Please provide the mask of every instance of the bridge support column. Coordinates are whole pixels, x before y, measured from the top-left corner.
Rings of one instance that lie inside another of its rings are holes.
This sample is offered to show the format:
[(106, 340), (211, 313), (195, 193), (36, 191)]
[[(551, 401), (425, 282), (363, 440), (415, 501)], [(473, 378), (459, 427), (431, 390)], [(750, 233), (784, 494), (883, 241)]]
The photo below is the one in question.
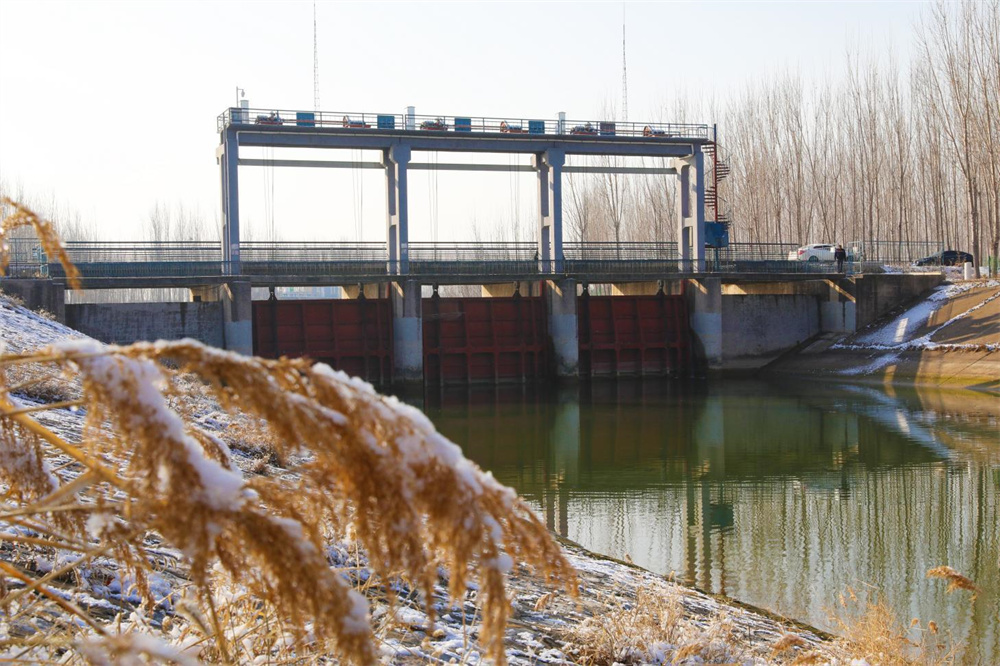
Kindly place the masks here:
[[(223, 259), (227, 264), (225, 272), (231, 275), (241, 275), (240, 254), (240, 233), (238, 171), (238, 141), (235, 127), (230, 126), (222, 132), (222, 143), (217, 151), (217, 161), (220, 165), (221, 171), (222, 204), (223, 218)], [(232, 109), (233, 114), (237, 113), (239, 109)]]
[(723, 362), (723, 338), (722, 287), (720, 278), (701, 278), (687, 280), (685, 284), (685, 293), (690, 315), (689, 319), (696, 350), (709, 370), (721, 369)]
[(414, 279), (392, 283), (391, 290), (393, 325), (393, 355), (395, 380), (402, 382), (421, 382), (423, 378), (423, 348), (422, 333), (421, 284)]
[(679, 256), (682, 261), (682, 270), (700, 272), (704, 272), (706, 268), (705, 263), (705, 198), (706, 180), (704, 155), (698, 146), (691, 157), (675, 159), (674, 165), (677, 172), (678, 195), (676, 204), (678, 225), (677, 237)]
[(565, 152), (560, 149), (552, 148), (545, 152), (534, 156), (534, 165), (537, 170), (539, 187), (539, 205), (538, 256), (541, 274), (561, 273), (564, 271), (563, 237), (562, 228), (562, 170), (565, 163)]
[(387, 183), (387, 224), (388, 268), (389, 274), (407, 275), (409, 271), (408, 260), (408, 166), (411, 156), (411, 148), (405, 145), (396, 145), (383, 152), (383, 163), (386, 169)]
[(223, 337), (225, 349), (245, 355), (253, 355), (252, 305), (251, 286), (249, 282), (240, 281), (227, 283), (221, 287), (221, 294), (223, 317)]
[(577, 377), (579, 369), (579, 345), (577, 311), (577, 294), (576, 281), (571, 278), (555, 281), (547, 281), (545, 288), (549, 335), (553, 349), (557, 377)]

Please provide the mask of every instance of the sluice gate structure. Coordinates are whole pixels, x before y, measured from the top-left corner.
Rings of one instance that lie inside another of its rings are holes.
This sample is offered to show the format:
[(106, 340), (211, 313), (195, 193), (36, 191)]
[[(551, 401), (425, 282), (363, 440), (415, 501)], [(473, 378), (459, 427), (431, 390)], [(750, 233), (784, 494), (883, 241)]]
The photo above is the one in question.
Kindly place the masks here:
[[(711, 126), (527, 120), (378, 114), (335, 114), (230, 108), (219, 117), (219, 162), (223, 214), (222, 243), (67, 243), (69, 254), (80, 270), (84, 289), (189, 288), (191, 303), (66, 304), (63, 269), (41, 257), (13, 270), (0, 286), (88, 334), (105, 341), (190, 337), (238, 352), (268, 357), (307, 356), (377, 383), (420, 382), (430, 384), (532, 381), (549, 378), (688, 375), (695, 372), (751, 367), (823, 332), (852, 332), (899, 303), (935, 285), (941, 276), (835, 274), (829, 264), (788, 261), (789, 245), (729, 243), (716, 187), (724, 173)], [(240, 166), (263, 166), (265, 161), (240, 156), (240, 147), (374, 151), (381, 159), (372, 162), (292, 159), (266, 159), (266, 167), (381, 169), (385, 174), (386, 236), (379, 243), (253, 243), (240, 237)], [(532, 172), (537, 182), (536, 240), (517, 243), (430, 243), (409, 237), (409, 172), (423, 169)], [(566, 241), (563, 230), (563, 174), (588, 172), (674, 175), (677, 243), (582, 243)], [(531, 165), (421, 162), (413, 157), (426, 152), (531, 155)], [(321, 301), (277, 300), (275, 287), (341, 286), (346, 299)], [(436, 295), (442, 285), (481, 285), (482, 298), (452, 298)], [(566, 156), (604, 157), (602, 166), (573, 166)], [(616, 166), (616, 158), (649, 158), (654, 166)], [(271, 288), (271, 300), (253, 301), (253, 287)]]

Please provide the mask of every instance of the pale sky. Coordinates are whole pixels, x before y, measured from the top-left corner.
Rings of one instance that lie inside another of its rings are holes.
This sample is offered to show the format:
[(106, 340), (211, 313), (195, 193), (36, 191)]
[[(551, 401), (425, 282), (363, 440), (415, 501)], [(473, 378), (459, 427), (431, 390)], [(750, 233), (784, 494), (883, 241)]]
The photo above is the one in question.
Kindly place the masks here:
[[(235, 102), (236, 86), (243, 88), (253, 107), (313, 110), (313, 2), (285, 1), (60, 2), (0, 0), (0, 180), (76, 210), (107, 239), (140, 240), (153, 203), (182, 204), (214, 223), (220, 207), (216, 117)], [(553, 118), (562, 110), (571, 118), (598, 118), (605, 107), (622, 103), (622, 2), (326, 2), (317, 2), (320, 97), (323, 111), (401, 112), (409, 104), (420, 114)], [(667, 112), (682, 98), (691, 106), (724, 101), (764, 77), (798, 71), (807, 85), (843, 71), (845, 52), (856, 43), (906, 59), (923, 2), (741, 2), (625, 2), (630, 120), (714, 122), (712, 117), (678, 118)], [(272, 218), (282, 240), (355, 240), (359, 223), (364, 241), (384, 239), (383, 176), (377, 171), (240, 168), (242, 220), (260, 240)], [(442, 173), (436, 179), (423, 172), (411, 174), (411, 241), (432, 240), (432, 223), (436, 218), (439, 240), (469, 240), (473, 218), (485, 227), (516, 215), (532, 230), (535, 194), (531, 175)], [(307, 157), (335, 159), (329, 151)]]

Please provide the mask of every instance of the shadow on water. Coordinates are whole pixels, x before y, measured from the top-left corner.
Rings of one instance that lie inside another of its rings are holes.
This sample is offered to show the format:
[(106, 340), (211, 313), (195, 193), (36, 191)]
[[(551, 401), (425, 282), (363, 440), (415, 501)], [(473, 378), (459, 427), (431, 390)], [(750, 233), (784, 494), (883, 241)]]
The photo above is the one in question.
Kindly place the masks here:
[[(887, 392), (876, 388), (811, 383), (622, 381), (588, 383), (560, 388), (522, 386), (461, 388), (430, 392), (411, 401), (420, 404), (444, 434), (462, 446), (467, 455), (525, 497), (555, 531), (595, 551), (620, 558), (628, 556), (641, 566), (832, 630), (828, 613), (845, 587), (874, 586), (902, 615), (936, 621), (964, 642), (970, 664), (1000, 653), (1000, 571), (1000, 402), (990, 395), (908, 391)], [(927, 569), (945, 563), (973, 577), (984, 591), (976, 603), (944, 592), (944, 584), (924, 577)]]

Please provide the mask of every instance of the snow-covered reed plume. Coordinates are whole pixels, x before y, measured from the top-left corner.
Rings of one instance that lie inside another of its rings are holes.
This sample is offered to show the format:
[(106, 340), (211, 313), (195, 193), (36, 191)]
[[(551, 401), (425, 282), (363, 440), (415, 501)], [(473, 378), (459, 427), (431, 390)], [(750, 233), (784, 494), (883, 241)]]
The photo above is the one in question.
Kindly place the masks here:
[[(11, 637), (0, 653), (16, 644), (28, 659), (74, 650), (82, 660), (134, 650), (149, 655), (165, 640), (188, 657), (221, 661), (328, 654), (372, 664), (377, 656), (366, 600), (328, 559), (328, 544), (349, 534), (363, 551), (370, 569), (387, 588), (402, 579), (430, 600), (442, 566), (448, 570), (451, 597), (463, 599), (470, 575), (479, 580), (483, 638), (496, 662), (504, 662), (503, 632), (510, 610), (504, 575), (516, 562), (530, 565), (574, 594), (576, 574), (543, 524), (516, 494), (471, 463), (417, 410), (376, 393), (368, 384), (306, 360), (264, 360), (217, 350), (189, 340), (106, 347), (91, 340), (71, 340), (30, 352), (0, 357), (0, 524), (13, 547), (44, 547), (49, 552), (73, 555), (31, 575), (0, 559), (0, 570), (19, 585), (0, 591), (0, 613)], [(197, 423), (185, 395), (195, 385), (229, 412), (254, 419), (287, 468), (285, 475), (245, 477), (232, 463), (227, 444)], [(26, 405), (11, 395), (3, 375), (6, 368), (27, 364), (43, 366), (80, 385), (71, 407), (86, 414), (80, 442), (43, 426), (44, 405)], [(155, 627), (162, 634), (138, 645), (122, 637), (121, 622), (106, 623), (74, 601), (74, 594), (94, 591), (94, 577), (85, 573), (105, 561), (114, 562), (144, 601), (144, 611), (168, 612), (154, 623), (133, 617), (135, 627)], [(180, 553), (183, 565), (174, 573), (189, 581), (191, 592), (183, 599), (159, 597), (152, 582), (163, 571), (163, 552)], [(50, 623), (45, 613), (72, 619)]]

